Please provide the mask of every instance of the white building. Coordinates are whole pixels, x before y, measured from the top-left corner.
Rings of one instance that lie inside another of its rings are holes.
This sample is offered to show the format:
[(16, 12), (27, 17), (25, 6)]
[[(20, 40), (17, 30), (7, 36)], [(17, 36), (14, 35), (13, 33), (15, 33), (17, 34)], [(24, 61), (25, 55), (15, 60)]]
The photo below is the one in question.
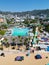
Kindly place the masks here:
[(35, 16), (31, 16), (31, 19), (35, 19)]
[(15, 18), (16, 22), (23, 22), (25, 20), (21, 17), (18, 17), (16, 14)]

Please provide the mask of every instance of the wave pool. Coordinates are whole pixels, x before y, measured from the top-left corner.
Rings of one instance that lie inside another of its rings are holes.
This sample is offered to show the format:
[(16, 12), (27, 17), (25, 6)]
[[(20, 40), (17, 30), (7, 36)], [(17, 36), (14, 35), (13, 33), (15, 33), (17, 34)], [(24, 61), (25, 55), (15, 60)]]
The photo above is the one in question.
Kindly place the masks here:
[(29, 28), (18, 28), (14, 27), (12, 30), (12, 36), (28, 36)]

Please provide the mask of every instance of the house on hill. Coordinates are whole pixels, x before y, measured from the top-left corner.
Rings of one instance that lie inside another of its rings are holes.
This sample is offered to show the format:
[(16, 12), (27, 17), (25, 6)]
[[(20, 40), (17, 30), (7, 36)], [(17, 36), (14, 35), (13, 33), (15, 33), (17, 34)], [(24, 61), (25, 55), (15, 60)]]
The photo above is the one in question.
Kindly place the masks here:
[(0, 25), (7, 24), (5, 17), (6, 16), (0, 16)]

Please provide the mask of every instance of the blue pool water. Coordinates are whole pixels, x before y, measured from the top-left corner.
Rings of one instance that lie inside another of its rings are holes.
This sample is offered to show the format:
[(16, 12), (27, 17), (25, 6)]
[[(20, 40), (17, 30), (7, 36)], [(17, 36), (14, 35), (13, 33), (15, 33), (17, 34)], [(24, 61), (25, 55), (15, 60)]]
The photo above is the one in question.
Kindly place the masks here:
[(17, 28), (15, 27), (12, 29), (13, 33), (12, 31), (12, 36), (28, 36), (29, 29), (27, 28)]

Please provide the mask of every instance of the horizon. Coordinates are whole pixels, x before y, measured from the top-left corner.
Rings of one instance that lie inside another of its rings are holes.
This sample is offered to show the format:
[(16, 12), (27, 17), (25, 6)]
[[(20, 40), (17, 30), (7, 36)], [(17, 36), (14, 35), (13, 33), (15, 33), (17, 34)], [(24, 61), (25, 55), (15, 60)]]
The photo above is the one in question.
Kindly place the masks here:
[(23, 12), (27, 11), (38, 10), (49, 9), (49, 0), (20, 0), (22, 1), (18, 0), (3, 0), (5, 1), (1, 0), (0, 1), (0, 10), (3, 11), (18, 12)]
[[(10, 13), (21, 12), (19, 13), (24, 12), (28, 12), (26, 11), (4, 11), (0, 10), (0, 11), (5, 12), (12, 12)], [(49, 9), (36, 9), (32, 10), (27, 10), (29, 11), (40, 10), (49, 10)]]

